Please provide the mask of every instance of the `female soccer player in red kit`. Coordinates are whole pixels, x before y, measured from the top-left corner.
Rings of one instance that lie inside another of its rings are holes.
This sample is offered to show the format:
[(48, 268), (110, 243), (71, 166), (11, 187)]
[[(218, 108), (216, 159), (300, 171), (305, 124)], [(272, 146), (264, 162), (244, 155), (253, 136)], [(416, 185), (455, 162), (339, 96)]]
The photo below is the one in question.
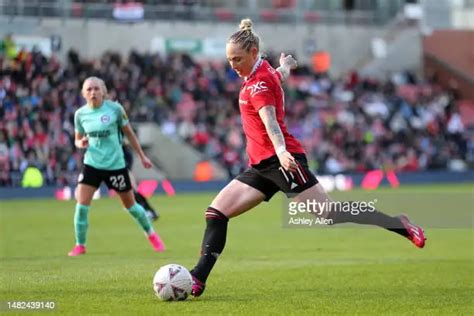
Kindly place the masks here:
[[(249, 168), (239, 175), (218, 193), (205, 213), (207, 225), (202, 243), (201, 256), (196, 266), (191, 271), (193, 278), (192, 296), (199, 296), (203, 293), (206, 281), (215, 263), (225, 246), (228, 220), (249, 210), (264, 201), (268, 201), (277, 191), (282, 191), (289, 196), (296, 196), (295, 201), (311, 200), (323, 202), (331, 200), (308, 167), (304, 149), (296, 138), (289, 133), (284, 121), (284, 94), (280, 83), (289, 75), (290, 69), (296, 68), (296, 61), (290, 56), (281, 55), (279, 68), (275, 69), (264, 59), (260, 56), (259, 38), (252, 30), (252, 22), (248, 18), (241, 21), (239, 31), (230, 36), (226, 46), (227, 59), (231, 66), (244, 81), (240, 90), (239, 103), (243, 128), (246, 137)], [(335, 224), (347, 222), (376, 225), (397, 233), (411, 240), (417, 247), (422, 248), (425, 241), (424, 232), (420, 227), (409, 222), (407, 216), (392, 217), (377, 211), (369, 212), (360, 212), (357, 217), (349, 213), (329, 210), (323, 214)]]

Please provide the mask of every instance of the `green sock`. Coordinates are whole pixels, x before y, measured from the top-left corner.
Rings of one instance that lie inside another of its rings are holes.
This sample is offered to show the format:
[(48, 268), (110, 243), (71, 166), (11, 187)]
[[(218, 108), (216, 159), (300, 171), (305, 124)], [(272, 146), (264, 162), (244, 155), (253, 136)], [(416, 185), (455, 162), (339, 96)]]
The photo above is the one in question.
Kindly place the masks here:
[(153, 229), (151, 223), (146, 215), (145, 210), (140, 204), (136, 203), (132, 206), (128, 210), (133, 217), (134, 217), (137, 222), (148, 235), (152, 233)]
[(75, 231), (76, 244), (83, 245), (85, 245), (86, 241), (86, 237), (88, 228), (88, 216), (89, 206), (83, 205), (77, 203), (75, 209), (74, 223)]

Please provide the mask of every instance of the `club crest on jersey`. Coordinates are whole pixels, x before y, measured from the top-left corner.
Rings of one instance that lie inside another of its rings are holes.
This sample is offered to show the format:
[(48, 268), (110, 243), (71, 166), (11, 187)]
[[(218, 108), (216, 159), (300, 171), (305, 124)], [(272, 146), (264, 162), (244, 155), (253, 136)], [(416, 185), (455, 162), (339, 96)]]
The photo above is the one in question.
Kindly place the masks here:
[(260, 81), (247, 87), (247, 90), (250, 90), (250, 93), (252, 97), (257, 94), (261, 92), (267, 91), (268, 89), (265, 82), (264, 81)]
[(101, 116), (100, 121), (104, 124), (108, 124), (110, 121), (110, 116), (106, 114), (105, 114)]

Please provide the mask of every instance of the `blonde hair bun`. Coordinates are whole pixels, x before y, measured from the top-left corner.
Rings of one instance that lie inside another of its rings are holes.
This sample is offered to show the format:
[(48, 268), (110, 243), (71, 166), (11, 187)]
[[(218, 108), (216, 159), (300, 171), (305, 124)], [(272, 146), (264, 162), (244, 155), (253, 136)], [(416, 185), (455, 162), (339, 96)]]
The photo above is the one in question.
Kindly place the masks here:
[(252, 23), (251, 19), (247, 18), (246, 19), (242, 19), (239, 26), (240, 30), (245, 31), (252, 31), (252, 27), (253, 23)]

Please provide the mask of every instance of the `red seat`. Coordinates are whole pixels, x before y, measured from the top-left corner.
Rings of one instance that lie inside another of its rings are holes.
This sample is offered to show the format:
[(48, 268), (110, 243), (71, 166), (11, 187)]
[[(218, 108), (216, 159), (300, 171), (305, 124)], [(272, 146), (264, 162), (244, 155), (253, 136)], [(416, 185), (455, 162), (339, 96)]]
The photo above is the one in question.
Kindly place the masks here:
[(267, 22), (273, 22), (278, 21), (279, 17), (276, 11), (272, 9), (262, 9), (260, 12), (260, 17), (262, 21)]
[(315, 23), (319, 21), (320, 17), (318, 13), (319, 12), (313, 11), (307, 11), (306, 13), (305, 11), (303, 17), (305, 22), (311, 23)]
[(73, 2), (71, 6), (71, 15), (74, 17), (82, 17), (83, 14), (82, 5), (81, 3)]
[(220, 21), (230, 21), (234, 20), (235, 16), (234, 12), (226, 8), (216, 8), (214, 12), (215, 17)]

